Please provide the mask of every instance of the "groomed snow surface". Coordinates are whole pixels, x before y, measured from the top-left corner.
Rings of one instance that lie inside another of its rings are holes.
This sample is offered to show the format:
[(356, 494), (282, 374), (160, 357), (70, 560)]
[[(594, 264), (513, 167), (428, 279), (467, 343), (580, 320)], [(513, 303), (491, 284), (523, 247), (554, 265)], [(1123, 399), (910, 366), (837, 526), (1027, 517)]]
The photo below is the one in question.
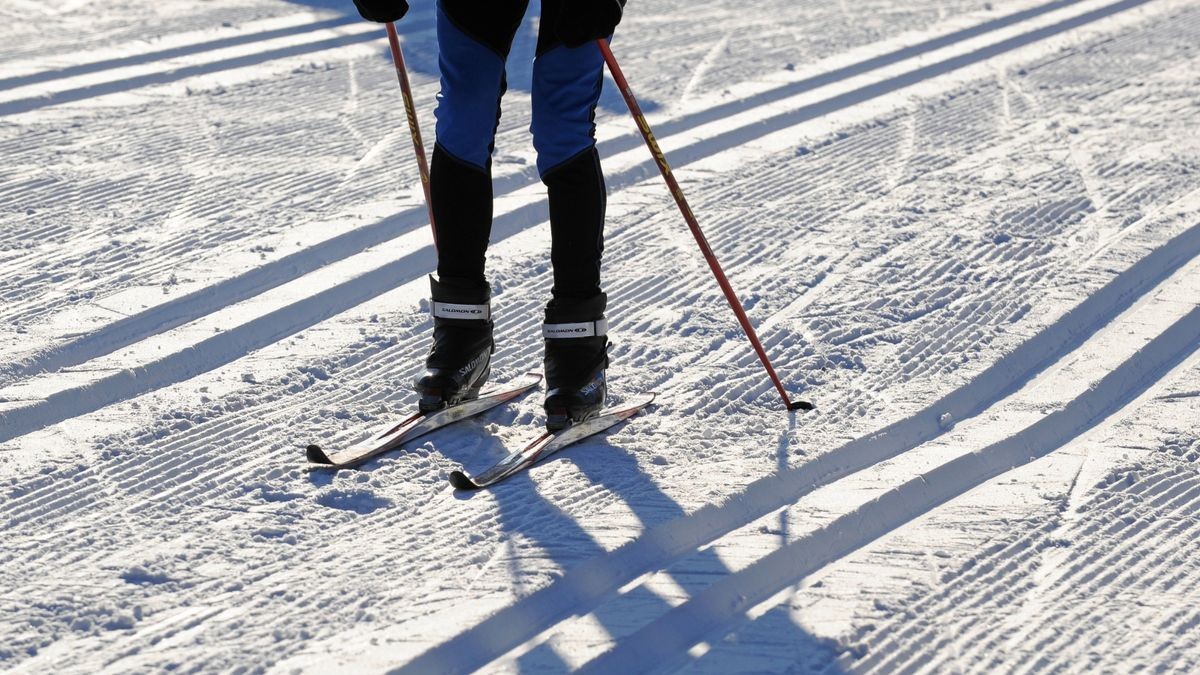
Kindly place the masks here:
[[(453, 469), (478, 472), (540, 432), (538, 392), (348, 471), (307, 471), (305, 444), (343, 445), (408, 412), (430, 327), (425, 277), (436, 263), (399, 96), (381, 28), (333, 0), (7, 0), (0, 15), (0, 670), (21, 673), (178, 672), (758, 672), (1196, 672), (1200, 663), (1200, 3), (1195, 0), (633, 1), (613, 47), (791, 395), (817, 404), (813, 412), (786, 414), (713, 281), (610, 81), (596, 119), (611, 194), (605, 268), (613, 334), (613, 398), (658, 391), (652, 410), (483, 493), (456, 493), (446, 480)], [(540, 370), (539, 322), (550, 284), (547, 213), (527, 130), (536, 2), (516, 42), (495, 155), (496, 215), (489, 261), (499, 339), (497, 379)], [(428, 141), (437, 82), (432, 0), (419, 0), (400, 26)]]

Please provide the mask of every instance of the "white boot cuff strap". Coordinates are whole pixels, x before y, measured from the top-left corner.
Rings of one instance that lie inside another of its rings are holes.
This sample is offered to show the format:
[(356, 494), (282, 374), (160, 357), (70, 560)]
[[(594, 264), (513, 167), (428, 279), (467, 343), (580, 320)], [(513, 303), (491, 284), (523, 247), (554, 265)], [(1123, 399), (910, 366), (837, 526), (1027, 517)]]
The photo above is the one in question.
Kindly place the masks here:
[(448, 303), (433, 301), (432, 306), (432, 316), (439, 318), (473, 320), (490, 320), (490, 304), (484, 304), (477, 305), (471, 304), (464, 304)]
[(594, 321), (573, 323), (543, 324), (543, 337), (548, 339), (594, 337), (607, 335), (608, 320), (602, 318)]

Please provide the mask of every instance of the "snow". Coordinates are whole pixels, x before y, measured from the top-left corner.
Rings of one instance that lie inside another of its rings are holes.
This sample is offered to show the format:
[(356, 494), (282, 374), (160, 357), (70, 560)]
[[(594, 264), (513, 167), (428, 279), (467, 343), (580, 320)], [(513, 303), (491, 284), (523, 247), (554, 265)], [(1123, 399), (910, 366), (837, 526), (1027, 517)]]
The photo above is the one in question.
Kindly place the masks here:
[[(610, 192), (605, 274), (610, 295), (615, 399), (656, 390), (652, 409), (482, 493), (456, 493), (446, 480), (453, 469), (481, 470), (540, 433), (538, 393), (346, 471), (308, 471), (302, 449), (313, 440), (334, 448), (408, 413), (429, 327), (426, 279), (435, 259), (394, 77), (379, 27), (359, 21), (348, 3), (285, 0), (21, 2), (0, 6), (0, 300), (0, 670), (16, 672), (804, 672), (1191, 672), (1199, 668), (1200, 404), (1200, 3), (1182, 0), (810, 3), (806, 1), (633, 3), (612, 46), (789, 392), (818, 404), (810, 413), (786, 413), (713, 281), (610, 81), (596, 119)], [(529, 145), (528, 62), (537, 28), (534, 11), (517, 36), (495, 157), (496, 219), (489, 261), (499, 336), (496, 377), (540, 370), (540, 314), (550, 283), (545, 202)], [(437, 82), (431, 2), (418, 2), (400, 26), (427, 135)]]

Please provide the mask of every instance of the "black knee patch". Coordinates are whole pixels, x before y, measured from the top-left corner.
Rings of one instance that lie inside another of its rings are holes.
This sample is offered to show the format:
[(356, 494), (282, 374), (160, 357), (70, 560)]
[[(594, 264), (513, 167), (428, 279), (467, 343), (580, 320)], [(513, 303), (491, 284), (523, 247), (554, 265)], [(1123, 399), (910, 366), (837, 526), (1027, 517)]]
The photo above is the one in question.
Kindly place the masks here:
[(528, 0), (440, 0), (443, 11), (456, 27), (480, 43), (493, 50), (503, 58), (507, 58), (515, 35), (527, 10)]

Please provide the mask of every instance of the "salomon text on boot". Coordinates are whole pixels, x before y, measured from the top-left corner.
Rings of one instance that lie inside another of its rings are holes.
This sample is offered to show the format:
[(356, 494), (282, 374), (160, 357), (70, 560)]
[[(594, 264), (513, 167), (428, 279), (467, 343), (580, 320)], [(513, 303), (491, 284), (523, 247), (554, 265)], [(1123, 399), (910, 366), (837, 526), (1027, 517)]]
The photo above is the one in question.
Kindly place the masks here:
[(452, 278), (437, 279), (431, 275), (431, 309), (434, 325), (433, 344), (426, 360), (425, 371), (415, 382), (414, 388), (420, 394), (419, 409), (423, 412), (430, 412), (477, 397), (490, 373), (490, 359), (494, 350), (493, 327), (490, 310), (490, 288), (487, 284)]
[(583, 301), (552, 300), (547, 306), (543, 335), (545, 339), (545, 371), (548, 390), (544, 405), (547, 417), (546, 425), (549, 430), (556, 431), (593, 417), (604, 407), (607, 389), (605, 370), (608, 366), (607, 349), (607, 322), (603, 315), (607, 297), (602, 293)]

